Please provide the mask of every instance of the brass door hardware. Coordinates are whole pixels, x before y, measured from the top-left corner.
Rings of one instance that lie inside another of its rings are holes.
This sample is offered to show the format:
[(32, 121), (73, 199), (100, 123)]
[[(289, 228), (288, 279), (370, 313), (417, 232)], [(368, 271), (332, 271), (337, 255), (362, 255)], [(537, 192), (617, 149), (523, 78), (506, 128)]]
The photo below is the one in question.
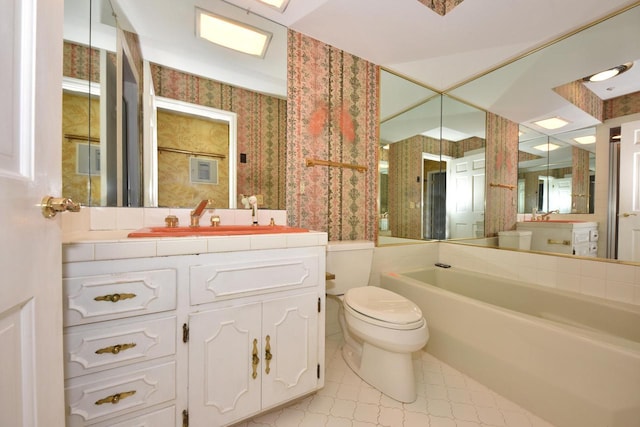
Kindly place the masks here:
[(115, 355), (120, 353), (120, 352), (134, 347), (138, 344), (134, 343), (129, 343), (125, 344), (119, 344), (107, 347), (102, 348), (95, 351), (96, 354), (105, 354), (110, 353)]
[(136, 392), (137, 391), (133, 390), (131, 391), (130, 391), (119, 393), (100, 399), (94, 403), (96, 404), (94, 405), (100, 405), (109, 403), (113, 404), (117, 404), (121, 400), (125, 398), (129, 397), (135, 394)]
[(122, 293), (124, 294), (114, 293), (116, 294), (111, 294), (100, 296), (94, 298), (95, 301), (109, 301), (115, 303), (121, 300), (127, 299), (131, 299), (136, 297), (136, 294), (130, 293)]
[(45, 196), (41, 202), (41, 208), (42, 214), (45, 218), (49, 219), (55, 217), (58, 212), (62, 212), (66, 211), (73, 212), (79, 212), (81, 208), (81, 205), (72, 201), (71, 199), (67, 198), (58, 198), (50, 196)]
[(618, 215), (623, 217), (626, 218), (632, 216), (637, 216), (637, 214), (633, 213), (621, 213), (623, 214)]
[(273, 356), (271, 352), (270, 340), (270, 336), (268, 335), (266, 336), (265, 355), (266, 364), (265, 373), (268, 375), (270, 372), (270, 360), (271, 362)]
[(252, 363), (252, 378), (256, 380), (257, 374), (257, 368), (259, 364), (260, 360), (258, 356), (257, 341), (257, 339), (254, 339), (253, 342)]

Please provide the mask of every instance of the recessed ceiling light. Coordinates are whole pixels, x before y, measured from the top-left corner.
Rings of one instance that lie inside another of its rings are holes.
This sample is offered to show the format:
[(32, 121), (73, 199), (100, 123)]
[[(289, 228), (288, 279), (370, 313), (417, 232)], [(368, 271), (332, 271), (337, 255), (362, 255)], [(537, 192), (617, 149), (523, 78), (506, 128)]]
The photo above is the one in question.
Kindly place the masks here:
[(598, 82), (603, 81), (609, 79), (629, 70), (633, 65), (632, 61), (600, 72), (587, 77), (583, 77), (583, 81), (592, 82)]
[(543, 128), (550, 130), (557, 129), (567, 125), (569, 122), (565, 120), (558, 117), (554, 117), (552, 118), (546, 119), (534, 122), (534, 124), (535, 124)]
[(551, 143), (547, 143), (549, 144), (543, 144), (536, 146), (533, 147), (534, 149), (545, 152), (552, 151), (558, 149), (559, 147), (558, 145)]
[(197, 33), (200, 37), (218, 45), (255, 56), (264, 57), (265, 53), (272, 36), (272, 34), (268, 32), (231, 19), (208, 12), (196, 8), (197, 26)]
[(591, 144), (596, 142), (596, 137), (593, 135), (590, 135), (586, 136), (573, 138), (574, 140), (575, 141), (580, 144)]
[(280, 11), (280, 12), (284, 12), (289, 2), (289, 0), (258, 0), (258, 1), (276, 9)]

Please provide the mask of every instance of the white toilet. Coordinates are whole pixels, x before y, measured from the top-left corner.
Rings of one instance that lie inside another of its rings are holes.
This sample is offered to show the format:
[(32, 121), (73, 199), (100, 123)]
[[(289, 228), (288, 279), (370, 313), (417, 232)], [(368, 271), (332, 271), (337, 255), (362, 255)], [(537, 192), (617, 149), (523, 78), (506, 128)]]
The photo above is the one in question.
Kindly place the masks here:
[(419, 350), (425, 346), (429, 337), (426, 322), (419, 307), (407, 299), (388, 290), (373, 286), (367, 286), (371, 269), (374, 246), (372, 241), (340, 241), (327, 244), (326, 271), (335, 275), (335, 279), (327, 281), (327, 294), (337, 296), (342, 302), (338, 315), (344, 339), (342, 354), (349, 367), (365, 381), (383, 393), (401, 402), (412, 402), (416, 400), (417, 394), (413, 370), (412, 353)]

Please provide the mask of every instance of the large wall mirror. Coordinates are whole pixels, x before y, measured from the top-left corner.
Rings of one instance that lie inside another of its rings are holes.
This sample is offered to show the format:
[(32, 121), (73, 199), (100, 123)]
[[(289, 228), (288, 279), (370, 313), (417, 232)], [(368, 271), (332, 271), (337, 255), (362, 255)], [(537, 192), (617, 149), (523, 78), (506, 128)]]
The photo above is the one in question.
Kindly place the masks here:
[[(194, 2), (135, 0), (65, 0), (65, 106), (63, 186), (64, 194), (89, 206), (150, 206), (193, 207), (193, 201), (207, 194), (219, 208), (235, 207), (242, 193), (262, 195), (263, 208), (284, 209), (284, 184), (286, 133), (286, 28), (223, 1), (210, 3), (208, 11), (266, 29), (273, 35), (264, 57), (256, 58), (212, 45), (203, 40), (191, 51), (184, 48), (194, 35)], [(226, 133), (210, 129), (199, 133), (200, 142), (189, 141), (185, 131), (166, 136), (181, 127), (180, 120), (201, 123), (202, 117), (184, 111), (202, 111), (207, 108), (234, 117)], [(159, 178), (158, 166), (171, 171), (171, 176), (186, 176), (186, 183), (179, 193), (185, 197), (172, 197), (165, 180)], [(142, 106), (155, 105), (153, 96), (180, 101), (182, 106), (176, 116), (167, 113), (172, 107), (165, 102), (161, 110), (143, 111)], [(191, 171), (193, 167), (218, 173), (193, 182)], [(158, 144), (158, 135), (172, 139)], [(169, 117), (176, 117), (175, 124), (167, 124)], [(125, 95), (133, 92), (138, 94), (126, 100)], [(127, 92), (128, 83), (136, 88)], [(169, 155), (166, 146), (175, 150)]]
[[(452, 95), (520, 124), (518, 184), (518, 213), (531, 214), (534, 209), (543, 212), (556, 211), (566, 219), (598, 222), (601, 237), (598, 248), (598, 256), (636, 262), (640, 260), (616, 255), (616, 248), (629, 237), (631, 233), (617, 233), (617, 227), (624, 213), (618, 201), (630, 196), (615, 186), (619, 179), (624, 184), (628, 179), (617, 170), (624, 167), (625, 158), (615, 159), (616, 149), (612, 142), (620, 144), (620, 127), (624, 128), (626, 122), (638, 120), (638, 114), (630, 115), (622, 97), (639, 91), (640, 73), (640, 25), (640, 6), (636, 5), (504, 66), (449, 91)], [(585, 82), (583, 78), (603, 70), (626, 63), (634, 63), (630, 70), (613, 79), (600, 82)], [(546, 118), (562, 118), (568, 123), (555, 129), (547, 129), (536, 123)], [(617, 129), (617, 139), (611, 139)]]
[(485, 112), (445, 95), (440, 94), (385, 70), (381, 70), (380, 132), (381, 146), (380, 187), (380, 217), (379, 244), (399, 243), (406, 239), (441, 240), (445, 239), (479, 237), (484, 235), (484, 208)]
[[(454, 239), (484, 237), (484, 159), (486, 110), (521, 125), (523, 134), (512, 146), (520, 152), (520, 168), (517, 185), (519, 213), (530, 213), (534, 209), (559, 212), (580, 219), (597, 220), (603, 232), (608, 218), (609, 165), (609, 117), (598, 117), (554, 89), (577, 84), (587, 74), (635, 60), (633, 69), (621, 77), (638, 80), (640, 49), (640, 7), (636, 6), (474, 79), (439, 94), (387, 70), (381, 71), (380, 136), (380, 243), (414, 239)], [(274, 61), (257, 60), (222, 48), (219, 56), (210, 55), (210, 48), (188, 56), (181, 49), (186, 37), (194, 38), (194, 2), (163, 0), (65, 0), (65, 39), (75, 45), (65, 46), (65, 54), (76, 60), (64, 67), (77, 73), (65, 92), (83, 94), (72, 109), (84, 110), (83, 119), (73, 118), (68, 121), (86, 130), (64, 132), (81, 140), (63, 137), (63, 145), (82, 156), (63, 155), (74, 180), (63, 178), (64, 185), (73, 180), (83, 203), (94, 205), (120, 205), (123, 201), (109, 202), (109, 190), (96, 181), (114, 167), (106, 151), (95, 149), (113, 138), (101, 126), (120, 114), (102, 104), (112, 65), (122, 74), (117, 58), (117, 29), (136, 34), (149, 73), (137, 76), (154, 94), (237, 114), (236, 201), (239, 194), (264, 194), (265, 207), (285, 209), (284, 183), (286, 132), (286, 28), (270, 21), (259, 24), (270, 27), (274, 35), (266, 57), (276, 56)], [(207, 3), (213, 12), (243, 20), (263, 19), (222, 0)], [(589, 83), (589, 89), (602, 99), (616, 98), (626, 85), (619, 79), (614, 87)], [(551, 131), (536, 126), (538, 119), (558, 116), (568, 120), (570, 125)], [(596, 143), (578, 143), (575, 139), (595, 130)], [(150, 174), (143, 168), (138, 179), (147, 189)], [(144, 206), (156, 206), (160, 198), (146, 198), (142, 189)], [(93, 48), (83, 55), (77, 46)], [(134, 165), (128, 165), (129, 174), (135, 174)], [(531, 148), (545, 144), (547, 151)], [(118, 183), (125, 191), (128, 181)], [(121, 161), (116, 159), (115, 166), (122, 168)]]

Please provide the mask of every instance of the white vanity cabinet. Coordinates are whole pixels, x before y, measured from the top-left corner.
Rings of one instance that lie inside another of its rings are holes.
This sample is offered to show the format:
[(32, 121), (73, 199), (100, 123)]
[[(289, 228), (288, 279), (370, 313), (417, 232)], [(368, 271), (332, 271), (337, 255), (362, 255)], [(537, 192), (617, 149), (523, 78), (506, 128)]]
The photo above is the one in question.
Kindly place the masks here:
[(204, 263), (190, 267), (190, 296), (192, 305), (189, 323), (189, 420), (195, 425), (204, 427), (226, 425), (310, 392), (321, 386), (319, 357), (324, 350), (318, 340), (324, 332), (324, 252), (318, 252), (317, 248), (302, 248), (297, 250), (251, 251), (239, 260), (232, 256), (217, 257), (214, 263)]
[(309, 292), (233, 307), (209, 310), (194, 314), (190, 317), (189, 358), (189, 422), (198, 427), (226, 425), (307, 393), (317, 388), (320, 381), (318, 354), (318, 292)]
[[(201, 427), (226, 426), (320, 389), (324, 384), (324, 361), (325, 245), (320, 244), (292, 247), (78, 262), (66, 262), (63, 267), (64, 305), (65, 394), (67, 426), (174, 427), (194, 426)], [(326, 242), (326, 234), (319, 233), (321, 242)]]
[(516, 226), (517, 230), (532, 231), (531, 249), (537, 251), (551, 252), (589, 257), (593, 257), (597, 256), (599, 234), (597, 222), (577, 221), (567, 221), (558, 220), (554, 221), (532, 221), (518, 222)]

